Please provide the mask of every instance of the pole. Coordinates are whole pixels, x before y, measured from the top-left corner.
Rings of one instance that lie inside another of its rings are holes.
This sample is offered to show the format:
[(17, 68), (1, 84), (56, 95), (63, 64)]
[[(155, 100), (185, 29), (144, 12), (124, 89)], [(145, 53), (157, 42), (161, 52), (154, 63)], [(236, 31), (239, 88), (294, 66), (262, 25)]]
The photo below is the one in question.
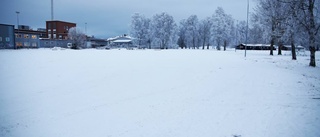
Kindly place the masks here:
[(246, 33), (246, 38), (245, 51), (245, 58), (246, 56), (247, 49), (248, 41), (248, 28), (249, 14), (249, 0), (247, 0), (247, 20)]
[(53, 11), (54, 13), (53, 9), (54, 11), (53, 6), (53, 0), (51, 0), (51, 21), (55, 20), (54, 19), (54, 14)]
[[(21, 12), (17, 11), (16, 10), (17, 18), (17, 33), (16, 38), (20, 37), (19, 36), (19, 13)], [(15, 44), (15, 49), (17, 49), (17, 41)]]
[(238, 26), (239, 22), (238, 24), (238, 20), (236, 20), (237, 24), (236, 22), (236, 40), (235, 51), (236, 53), (237, 44), (239, 44), (239, 40), (237, 39), (239, 39), (238, 34), (239, 33), (238, 30), (239, 32)]
[(87, 23), (85, 23), (85, 33), (87, 36)]

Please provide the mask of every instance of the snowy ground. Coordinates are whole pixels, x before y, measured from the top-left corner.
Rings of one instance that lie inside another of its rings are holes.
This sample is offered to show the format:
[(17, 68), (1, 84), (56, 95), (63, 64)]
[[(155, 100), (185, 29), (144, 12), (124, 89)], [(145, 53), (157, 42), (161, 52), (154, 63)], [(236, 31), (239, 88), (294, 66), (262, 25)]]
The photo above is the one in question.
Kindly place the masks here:
[[(7, 137), (232, 137), (236, 135), (243, 137), (320, 137), (320, 67), (313, 68), (308, 66), (310, 56), (298, 56), (298, 61), (292, 61), (290, 55), (276, 56), (269, 56), (267, 51), (248, 51), (247, 58), (243, 57), (243, 51), (185, 50), (92, 50), (61, 50), (40, 49), (36, 50), (0, 50), (0, 137)], [(320, 66), (320, 55), (318, 51), (317, 56), (317, 64)]]

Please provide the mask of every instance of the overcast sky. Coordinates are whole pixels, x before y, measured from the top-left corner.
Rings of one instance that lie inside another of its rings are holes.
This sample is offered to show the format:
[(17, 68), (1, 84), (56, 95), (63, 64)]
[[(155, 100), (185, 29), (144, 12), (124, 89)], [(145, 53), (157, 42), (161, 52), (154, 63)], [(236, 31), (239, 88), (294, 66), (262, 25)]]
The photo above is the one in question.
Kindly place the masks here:
[[(166, 12), (173, 16), (177, 24), (179, 23), (181, 19), (186, 19), (191, 15), (197, 15), (200, 20), (206, 17), (212, 16), (216, 8), (219, 6), (223, 8), (227, 14), (231, 14), (235, 20), (246, 20), (246, 14), (247, 0), (113, 0), (115, 1), (107, 0), (54, 0), (54, 20), (58, 20), (76, 23), (78, 27), (85, 31), (85, 23), (87, 23), (87, 34), (90, 35), (101, 38), (106, 38), (129, 33), (129, 28), (131, 17), (134, 13), (139, 13), (151, 18), (155, 14), (163, 12)], [(45, 28), (45, 21), (50, 20), (51, 18), (51, 0), (1, 0), (0, 23), (3, 24), (8, 24), (17, 25), (17, 16), (16, 11), (20, 11), (19, 18), (20, 25), (27, 25), (34, 29), (41, 28)], [(254, 0), (250, 0), (250, 11), (255, 5)]]

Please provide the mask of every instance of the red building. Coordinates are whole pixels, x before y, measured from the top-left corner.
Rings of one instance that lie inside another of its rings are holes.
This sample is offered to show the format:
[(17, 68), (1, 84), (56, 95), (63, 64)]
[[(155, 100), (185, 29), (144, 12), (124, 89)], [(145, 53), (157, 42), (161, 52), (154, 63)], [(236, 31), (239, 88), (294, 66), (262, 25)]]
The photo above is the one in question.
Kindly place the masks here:
[(46, 28), (47, 38), (52, 39), (68, 39), (68, 30), (73, 27), (76, 27), (76, 24), (74, 23), (67, 22), (55, 20), (53, 21), (46, 21)]

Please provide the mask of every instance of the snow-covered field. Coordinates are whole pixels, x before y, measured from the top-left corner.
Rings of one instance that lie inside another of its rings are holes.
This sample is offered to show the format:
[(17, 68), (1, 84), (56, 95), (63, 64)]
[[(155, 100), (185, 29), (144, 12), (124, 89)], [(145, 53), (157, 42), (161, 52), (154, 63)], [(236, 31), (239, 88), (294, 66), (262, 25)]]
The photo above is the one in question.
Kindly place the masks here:
[[(313, 68), (308, 66), (310, 56), (298, 56), (298, 61), (292, 61), (289, 55), (277, 56), (269, 56), (267, 51), (247, 51), (247, 58), (244, 58), (244, 51), (186, 50), (83, 50), (60, 50), (39, 49), (35, 50), (0, 50), (0, 137), (7, 137), (231, 137), (235, 136), (248, 137), (320, 137), (320, 67)], [(320, 66), (320, 56), (319, 51), (316, 56), (318, 65)]]

